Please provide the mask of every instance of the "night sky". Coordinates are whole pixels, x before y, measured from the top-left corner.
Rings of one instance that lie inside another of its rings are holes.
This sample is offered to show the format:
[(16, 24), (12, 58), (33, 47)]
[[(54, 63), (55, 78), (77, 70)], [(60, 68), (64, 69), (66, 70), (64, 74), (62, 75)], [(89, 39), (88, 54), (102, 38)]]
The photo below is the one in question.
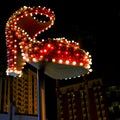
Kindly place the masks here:
[[(40, 0), (3, 0), (0, 4), (0, 39), (1, 43), (0, 50), (0, 74), (5, 74), (1, 71), (5, 70), (6, 64), (6, 52), (5, 39), (5, 35), (4, 31), (5, 29), (5, 25), (8, 19), (12, 14), (14, 12), (20, 8), (26, 5), (27, 6), (39, 6), (44, 7), (44, 6), (53, 10), (56, 16), (55, 24), (52, 27), (52, 28), (47, 31), (43, 33), (42, 37), (50, 37), (54, 38), (59, 37), (65, 37), (70, 40), (73, 40), (80, 43), (81, 47), (87, 51), (89, 51), (92, 56), (93, 62), (92, 60), (93, 65), (92, 66), (93, 72), (90, 74), (96, 77), (103, 77), (104, 80), (111, 81), (115, 81), (119, 84), (120, 84), (118, 76), (120, 72), (119, 67), (120, 67), (119, 60), (120, 52), (119, 54), (120, 28), (120, 11), (119, 6), (115, 6), (111, 3), (110, 2), (108, 6), (103, 3), (98, 4), (85, 1), (86, 2), (75, 1), (57, 0), (44, 0), (46, 1)], [(51, 82), (55, 83), (51, 79)], [(50, 85), (46, 85), (49, 86), (50, 88)]]
[[(1, 17), (0, 22), (1, 30), (0, 28), (1, 38), (0, 36), (2, 47), (0, 47), (1, 55), (2, 61), (2, 63), (4, 59), (4, 64), (5, 66), (6, 62), (4, 58), (6, 58), (6, 54), (5, 35), (5, 25), (9, 17), (17, 10), (21, 7), (25, 6), (39, 6), (44, 7), (44, 6), (53, 10), (56, 16), (55, 24), (52, 27), (52, 28), (45, 32), (41, 34), (40, 38), (45, 38), (52, 37), (50, 38), (64, 37), (68, 39), (69, 40), (73, 40), (80, 43), (81, 48), (82, 48), (87, 51), (89, 51), (93, 58), (97, 57), (96, 56), (97, 43), (96, 38), (96, 22), (97, 16), (95, 12), (96, 7), (93, 5), (91, 6), (90, 4), (75, 2), (66, 2), (63, 0), (53, 1), (55, 0), (49, 1), (51, 0), (46, 1), (40, 0), (27, 0), (20, 2), (22, 1), (17, 0), (13, 0), (12, 2), (8, 0), (4, 0), (0, 5), (1, 6), (0, 9), (1, 10), (0, 15)], [(97, 60), (93, 59), (93, 66), (91, 67), (95, 67), (96, 61)], [(96, 67), (95, 70), (96, 72)]]
[(0, 59), (1, 57), (0, 63), (2, 63), (2, 66), (6, 65), (6, 59), (5, 61), (6, 55), (5, 34), (5, 25), (9, 17), (17, 10), (21, 7), (25, 6), (39, 6), (44, 7), (44, 6), (53, 10), (56, 16), (55, 24), (52, 27), (52, 28), (45, 32), (41, 34), (40, 39), (42, 38), (46, 38), (50, 37), (54, 38), (59, 37), (65, 37), (70, 40), (73, 40), (80, 43), (81, 47), (82, 48), (87, 51), (89, 51), (92, 56), (93, 61), (92, 59), (93, 65), (92, 64), (93, 73), (91, 74), (99, 75), (101, 74), (101, 70), (108, 66), (112, 69), (112, 65), (118, 73), (117, 67), (116, 69), (117, 65), (119, 65), (118, 59), (119, 40), (120, 25), (119, 21), (120, 11), (119, 6), (115, 6), (114, 4), (109, 2), (109, 5), (104, 4), (100, 3), (98, 4), (90, 2), (68, 1), (68, 2), (64, 0), (44, 0), (46, 1), (40, 0), (26, 0), (22, 1), (18, 0), (3, 0), (5, 1), (1, 1), (0, 6), (0, 38), (1, 42), (0, 53)]

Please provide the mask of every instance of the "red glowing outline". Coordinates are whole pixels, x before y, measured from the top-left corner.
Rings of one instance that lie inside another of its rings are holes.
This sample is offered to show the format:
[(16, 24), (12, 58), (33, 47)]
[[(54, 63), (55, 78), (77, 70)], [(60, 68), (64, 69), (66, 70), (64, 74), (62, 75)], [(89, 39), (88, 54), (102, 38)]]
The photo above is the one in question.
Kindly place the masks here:
[[(22, 75), (22, 69), (23, 69), (26, 62), (38, 62), (42, 61), (49, 62), (53, 62), (59, 64), (61, 64), (84, 67), (86, 70), (87, 68), (90, 73), (91, 57), (88, 52), (86, 52), (82, 49), (80, 47), (78, 43), (71, 41), (66, 40), (68, 39), (62, 38), (50, 38), (46, 40), (38, 41), (36, 39), (37, 35), (46, 30), (50, 28), (54, 23), (55, 17), (54, 12), (49, 9), (47, 9), (44, 7), (28, 7), (24, 6), (15, 12), (8, 20), (6, 24), (6, 35), (7, 55), (8, 60), (7, 63), (8, 63), (6, 73), (7, 71), (7, 75), (18, 76)], [(46, 16), (50, 20), (45, 22), (39, 22), (31, 16), (35, 14), (38, 14)]]

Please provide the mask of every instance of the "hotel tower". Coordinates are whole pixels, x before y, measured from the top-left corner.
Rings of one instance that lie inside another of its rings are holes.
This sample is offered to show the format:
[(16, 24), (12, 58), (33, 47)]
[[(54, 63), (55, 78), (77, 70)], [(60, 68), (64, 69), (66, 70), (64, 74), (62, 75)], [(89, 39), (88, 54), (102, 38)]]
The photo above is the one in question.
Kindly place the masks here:
[(8, 110), (10, 106), (10, 101), (12, 101), (16, 108), (16, 113), (27, 114), (36, 115), (38, 114), (37, 101), (37, 77), (36, 72), (34, 72), (30, 69), (25, 69), (23, 73), (23, 76), (19, 78), (20, 77), (9, 77), (2, 79), (0, 79), (0, 110), (1, 114), (3, 111), (3, 113), (8, 112)]
[(103, 84), (101, 79), (94, 79), (96, 80), (91, 80), (80, 83), (75, 84), (58, 88), (57, 94), (58, 98), (57, 102), (58, 104), (58, 120), (108, 120), (108, 112), (106, 102), (104, 89)]

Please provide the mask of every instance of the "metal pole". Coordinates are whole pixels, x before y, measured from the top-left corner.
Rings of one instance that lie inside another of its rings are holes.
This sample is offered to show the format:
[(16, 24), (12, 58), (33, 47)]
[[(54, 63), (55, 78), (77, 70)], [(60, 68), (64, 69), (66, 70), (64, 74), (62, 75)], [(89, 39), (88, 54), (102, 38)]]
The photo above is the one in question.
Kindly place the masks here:
[(40, 120), (41, 115), (40, 117), (41, 110), (40, 107), (40, 86), (39, 73), (39, 69), (37, 69), (37, 86), (38, 98), (38, 120)]
[(87, 94), (86, 98), (87, 96), (87, 104), (88, 102), (87, 107), (87, 120), (91, 120), (90, 116), (89, 112), (90, 114), (90, 105), (89, 101), (90, 103), (89, 98), (89, 93), (88, 89), (89, 91), (88, 82), (86, 78), (86, 75), (84, 75), (83, 78), (85, 85), (86, 96)]
[(44, 75), (44, 69), (37, 69), (37, 81), (38, 95), (38, 120), (46, 120), (46, 110), (45, 107), (46, 109), (45, 102), (45, 85), (43, 77)]

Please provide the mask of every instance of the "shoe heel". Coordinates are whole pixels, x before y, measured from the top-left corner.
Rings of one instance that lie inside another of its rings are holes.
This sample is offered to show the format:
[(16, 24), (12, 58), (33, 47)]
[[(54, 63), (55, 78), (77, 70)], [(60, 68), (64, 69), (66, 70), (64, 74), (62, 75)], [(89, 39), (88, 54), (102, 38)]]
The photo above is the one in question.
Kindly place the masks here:
[[(30, 57), (28, 52), (31, 45), (33, 45), (34, 41), (36, 41), (36, 39), (37, 35), (51, 27), (54, 23), (55, 17), (54, 12), (49, 9), (47, 9), (44, 7), (42, 8), (38, 6), (39, 7), (32, 7), (34, 8), (24, 6), (14, 13), (8, 20), (6, 24), (5, 35), (6, 33), (6, 37), (7, 55), (7, 69), (6, 71), (7, 75), (16, 76), (21, 76), (22, 74), (22, 69), (23, 69), (25, 64), (31, 59), (31, 55)], [(49, 21), (45, 22), (39, 22), (33, 18), (33, 14), (37, 15), (38, 14), (43, 15), (49, 18)]]

